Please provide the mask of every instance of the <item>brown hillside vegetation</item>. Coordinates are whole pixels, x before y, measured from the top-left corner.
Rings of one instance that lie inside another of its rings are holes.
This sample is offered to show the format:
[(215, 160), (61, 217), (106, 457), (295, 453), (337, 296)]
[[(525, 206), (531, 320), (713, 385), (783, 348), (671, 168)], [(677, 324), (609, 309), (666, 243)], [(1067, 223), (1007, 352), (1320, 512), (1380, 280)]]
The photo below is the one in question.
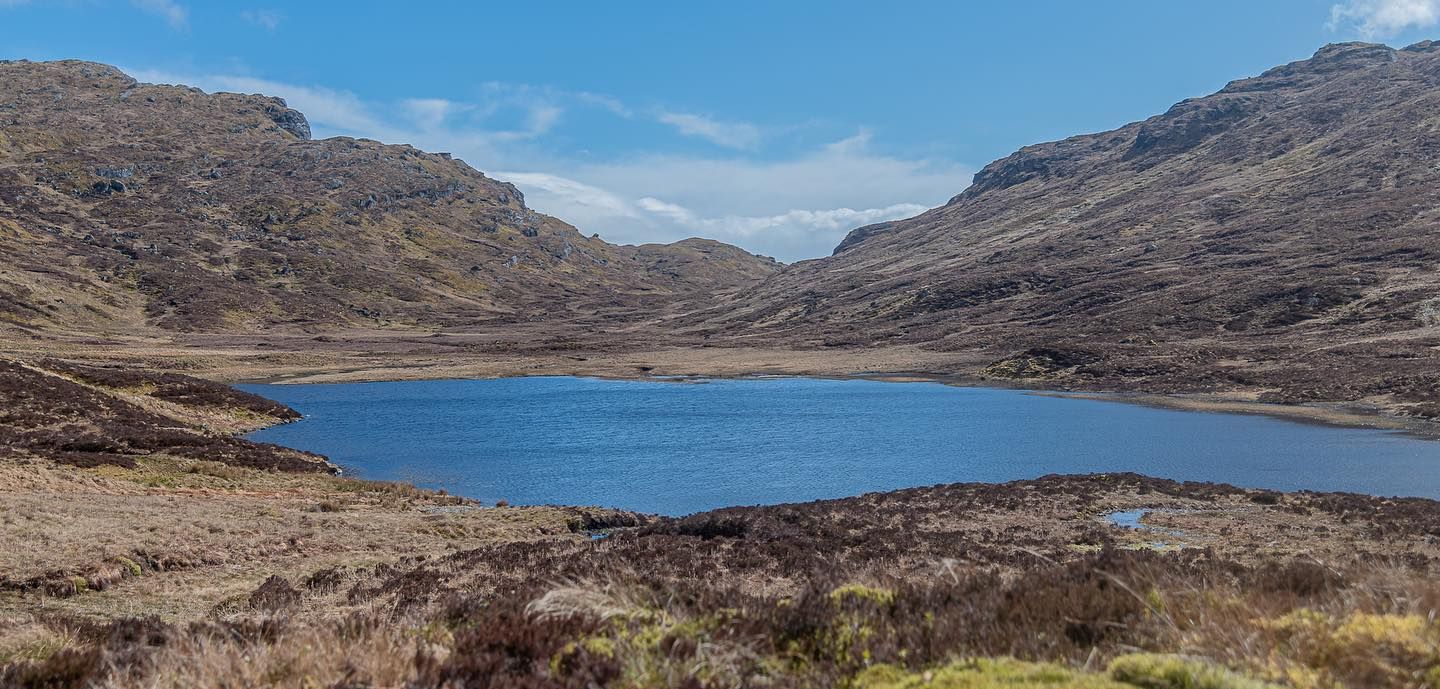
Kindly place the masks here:
[(951, 202), (914, 218), (857, 229), (828, 258), (798, 263), (730, 302), (682, 321), (702, 333), (747, 335), (747, 340), (837, 348), (880, 348), (916, 343), (929, 350), (986, 352), (991, 377), (1062, 387), (1184, 392), (1238, 391), (1272, 401), (1363, 401), (1432, 417), (1440, 412), (1440, 137), (1440, 45), (1425, 42), (1400, 50), (1373, 44), (1327, 45), (1312, 58), (1232, 82), (1216, 94), (1179, 102), (1166, 113), (1110, 131), (1030, 146), (989, 165)]
[(677, 299), (734, 289), (771, 273), (778, 264), (716, 242), (693, 240), (673, 245), (619, 246), (581, 235), (574, 227), (526, 208), (521, 193), (444, 154), (346, 137), (312, 141), (305, 117), (275, 97), (205, 93), (193, 88), (141, 84), (110, 66), (74, 61), (40, 63), (0, 62), (0, 319), (22, 329), (93, 334), (153, 331), (255, 332), (283, 326), (469, 325), (602, 312), (615, 321)]
[(280, 404), (219, 384), (175, 374), (94, 367), (48, 359), (34, 364), (0, 359), (0, 398), (6, 401), (0, 409), (0, 456), (54, 461), (83, 467), (105, 465), (134, 467), (137, 457), (160, 453), (262, 469), (307, 472), (335, 470), (323, 457), (232, 437), (235, 433), (300, 418), (300, 414)]

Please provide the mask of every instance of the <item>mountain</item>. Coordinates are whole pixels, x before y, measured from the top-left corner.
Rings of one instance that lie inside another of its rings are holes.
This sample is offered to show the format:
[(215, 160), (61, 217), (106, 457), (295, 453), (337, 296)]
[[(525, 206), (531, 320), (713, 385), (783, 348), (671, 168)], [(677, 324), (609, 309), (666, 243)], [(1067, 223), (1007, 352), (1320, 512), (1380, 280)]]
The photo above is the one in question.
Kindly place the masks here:
[(1440, 415), (1440, 98), (1440, 45), (1426, 41), (1401, 50), (1358, 43), (1325, 46), (1311, 58), (1232, 82), (1215, 94), (1180, 102), (1163, 114), (1110, 131), (1026, 147), (981, 169), (970, 186), (946, 204), (916, 217), (855, 229), (828, 258), (798, 263), (734, 300), (679, 323), (706, 334), (743, 334), (752, 341), (849, 348), (910, 344), (937, 351), (975, 351), (990, 364), (982, 374), (1049, 387), (1131, 389), (1165, 392), (1237, 391), (1272, 401), (1362, 400), (1420, 415)]
[[(335, 330), (467, 329), (488, 332), (519, 324), (541, 324), (537, 356), (668, 347), (687, 368), (704, 364), (695, 347), (779, 354), (746, 361), (782, 362), (792, 350), (850, 350), (835, 361), (888, 361), (878, 351), (929, 351), (918, 366), (1047, 388), (1218, 394), (1274, 402), (1345, 401), (1409, 415), (1440, 417), (1440, 118), (1440, 44), (1424, 42), (1399, 50), (1375, 44), (1339, 44), (1115, 130), (1030, 146), (987, 166), (949, 203), (918, 216), (856, 229), (826, 258), (785, 266), (708, 239), (639, 246), (615, 246), (525, 207), (521, 193), (444, 154), (347, 138), (311, 140), (306, 119), (279, 99), (140, 84), (111, 67), (83, 62), (0, 62), (0, 333), (34, 338), (230, 334), (299, 336), (284, 347), (317, 347), (307, 333)], [(530, 352), (508, 340), (474, 352)]]
[(311, 139), (307, 119), (280, 99), (138, 83), (113, 67), (93, 63), (0, 61), (0, 328), (84, 334), (194, 332), (258, 332), (280, 328), (319, 329), (364, 326), (449, 326), (565, 318), (603, 310), (611, 320), (626, 320), (679, 300), (737, 289), (769, 275), (779, 264), (714, 241), (690, 240), (671, 245), (617, 246), (528, 208), (515, 186), (489, 178), (448, 154), (349, 138)]

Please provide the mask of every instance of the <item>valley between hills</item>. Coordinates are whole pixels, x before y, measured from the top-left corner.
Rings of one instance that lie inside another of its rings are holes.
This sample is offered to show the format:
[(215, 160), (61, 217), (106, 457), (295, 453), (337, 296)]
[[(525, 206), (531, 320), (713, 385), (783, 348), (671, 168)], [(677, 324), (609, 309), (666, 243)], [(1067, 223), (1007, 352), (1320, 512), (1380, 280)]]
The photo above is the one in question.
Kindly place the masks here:
[[(300, 413), (225, 385), (240, 381), (327, 382), (534, 375), (655, 376), (854, 376), (1032, 388), (1202, 409), (1253, 411), (1430, 433), (1440, 411), (1440, 45), (1337, 44), (1116, 130), (1027, 147), (987, 166), (947, 204), (912, 218), (855, 229), (830, 257), (787, 265), (711, 240), (620, 246), (528, 208), (520, 191), (447, 154), (353, 138), (312, 139), (306, 118), (278, 98), (140, 83), (110, 66), (79, 61), (0, 63), (0, 687), (1021, 687), (1102, 689), (1440, 686), (1440, 503), (1422, 499), (1260, 490), (1114, 474), (936, 486), (800, 504), (726, 508), (675, 519), (595, 507), (486, 505), (444, 492), (341, 476), (327, 458), (239, 437)], [(1115, 513), (1138, 513), (1134, 528), (1114, 523)]]
[(558, 372), (599, 375), (788, 373), (802, 375), (908, 374), (1051, 389), (1198, 396), (1210, 403), (1322, 406), (1298, 413), (1356, 420), (1433, 418), (1440, 393), (1432, 207), (1437, 144), (1430, 122), (1436, 52), (1425, 42), (1401, 50), (1370, 44), (1339, 44), (1117, 130), (1032, 146), (988, 166), (951, 203), (911, 219), (856, 229), (830, 257), (785, 266), (717, 242), (690, 240), (670, 245), (616, 246), (527, 208), (519, 191), (448, 156), (363, 140), (311, 140), (304, 117), (275, 99), (142, 84), (107, 66), (77, 62), (0, 64), (6, 98), (1, 178), (0, 351), (13, 356), (65, 353), (234, 381), (314, 374), (317, 381)]

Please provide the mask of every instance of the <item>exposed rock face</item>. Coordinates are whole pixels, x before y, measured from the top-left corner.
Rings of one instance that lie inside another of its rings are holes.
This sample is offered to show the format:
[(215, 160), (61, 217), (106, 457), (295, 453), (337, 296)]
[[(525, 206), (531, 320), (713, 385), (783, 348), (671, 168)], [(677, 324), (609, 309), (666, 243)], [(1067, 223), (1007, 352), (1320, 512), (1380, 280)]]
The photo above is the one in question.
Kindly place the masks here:
[(276, 104), (266, 108), (266, 112), (277, 126), (302, 140), (309, 140), (311, 136), (311, 131), (307, 120), (301, 112), (287, 108), (284, 99), (275, 98)]
[(311, 141), (308, 121), (281, 99), (139, 83), (110, 66), (74, 61), (43, 63), (0, 63), (0, 326), (92, 333), (162, 331), (240, 332), (289, 327), (319, 328), (388, 325), (454, 326), (508, 320), (562, 320), (598, 307), (642, 315), (680, 299), (737, 289), (773, 272), (779, 264), (731, 248), (713, 253), (715, 265), (688, 245), (627, 247), (585, 237), (569, 225), (526, 208), (520, 191), (446, 155), (345, 137)]
[[(1059, 387), (1123, 387), (1165, 391), (1246, 389), (1275, 400), (1366, 400), (1407, 405), (1412, 413), (1440, 413), (1440, 316), (1440, 148), (1440, 55), (1429, 41), (1401, 50), (1369, 44), (1328, 45), (1311, 58), (1233, 82), (1216, 94), (1179, 103), (1164, 114), (1111, 131), (1029, 146), (982, 169), (969, 187), (944, 206), (910, 219), (856, 229), (829, 258), (800, 263), (697, 319), (712, 331), (792, 343), (919, 344), (931, 349), (989, 351), (999, 374), (1010, 369)], [(1064, 366), (1025, 351), (1089, 351), (1095, 360)]]

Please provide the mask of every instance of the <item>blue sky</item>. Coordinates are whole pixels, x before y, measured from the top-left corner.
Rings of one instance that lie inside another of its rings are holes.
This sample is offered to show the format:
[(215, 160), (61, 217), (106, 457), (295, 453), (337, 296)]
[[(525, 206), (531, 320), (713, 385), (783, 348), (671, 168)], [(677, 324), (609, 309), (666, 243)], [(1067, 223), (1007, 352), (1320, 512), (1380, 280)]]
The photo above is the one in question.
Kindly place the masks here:
[(531, 206), (616, 242), (670, 241), (699, 234), (790, 261), (827, 254), (847, 230), (861, 224), (910, 215), (942, 203), (967, 185), (975, 169), (1026, 144), (1114, 127), (1161, 112), (1178, 100), (1211, 92), (1228, 82), (1309, 55), (1326, 42), (1363, 39), (1402, 45), (1439, 33), (1440, 0), (1210, 0), (1203, 2), (744, 2), (295, 3), (168, 0), (0, 0), (0, 58), (87, 59), (118, 65), (142, 80), (282, 96), (309, 116), (317, 136), (352, 135), (453, 153), (488, 174), (519, 184)]

